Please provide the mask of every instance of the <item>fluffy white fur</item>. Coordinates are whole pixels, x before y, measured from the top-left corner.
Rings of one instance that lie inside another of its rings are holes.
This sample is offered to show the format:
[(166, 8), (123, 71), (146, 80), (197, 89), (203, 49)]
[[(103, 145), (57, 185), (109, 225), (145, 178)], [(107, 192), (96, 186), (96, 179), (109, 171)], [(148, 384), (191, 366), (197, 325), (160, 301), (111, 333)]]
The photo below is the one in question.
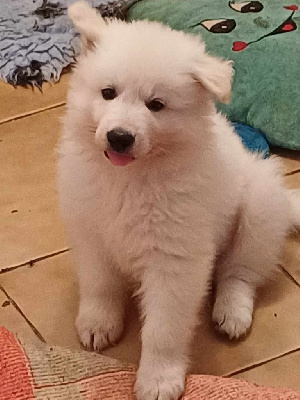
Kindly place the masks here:
[[(81, 341), (87, 348), (99, 350), (119, 339), (122, 333), (126, 292), (125, 275), (138, 283), (143, 322), (142, 337), (142, 354), (136, 382), (137, 397), (141, 400), (176, 400), (183, 390), (188, 363), (188, 351), (194, 328), (198, 321), (198, 311), (214, 266), (217, 287), (213, 318), (220, 330), (235, 338), (245, 333), (251, 326), (255, 289), (269, 278), (279, 258), (284, 239), (296, 216), (296, 208), (292, 211), (290, 194), (283, 189), (277, 163), (273, 160), (263, 160), (246, 151), (227, 120), (215, 111), (214, 100), (229, 101), (232, 71), (232, 63), (206, 55), (204, 44), (196, 37), (172, 30), (157, 23), (141, 22), (126, 23), (118, 21), (106, 22), (84, 3), (77, 3), (70, 8), (70, 15), (83, 37), (83, 51), (72, 78), (62, 136), (59, 147), (58, 184), (61, 211), (77, 264), (80, 289), (80, 303), (77, 326)], [(130, 153), (136, 160), (124, 167), (114, 166), (103, 154), (108, 148), (106, 133), (117, 126), (135, 134), (135, 143)], [(150, 112), (144, 103), (153, 98), (160, 98), (166, 107), (158, 112)], [(100, 90), (109, 86), (115, 87), (118, 95), (114, 100), (104, 101)]]

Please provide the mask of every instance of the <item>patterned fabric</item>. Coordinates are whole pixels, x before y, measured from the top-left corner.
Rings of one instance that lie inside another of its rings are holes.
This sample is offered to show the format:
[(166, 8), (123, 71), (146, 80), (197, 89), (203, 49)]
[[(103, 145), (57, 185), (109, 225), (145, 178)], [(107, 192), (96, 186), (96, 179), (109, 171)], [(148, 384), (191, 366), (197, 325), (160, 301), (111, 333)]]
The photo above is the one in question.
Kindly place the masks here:
[[(79, 51), (79, 42), (76, 38), (76, 33), (71, 22), (67, 16), (67, 7), (76, 0), (14, 0), (6, 1), (2, 0), (0, 4), (0, 77), (5, 81), (15, 86), (20, 85), (25, 86), (29, 85), (41, 87), (44, 81), (58, 81), (63, 68), (73, 62)], [(115, 17), (124, 19), (128, 8), (139, 0), (87, 0), (90, 4), (99, 10), (104, 17)]]
[[(34, 345), (20, 341), (11, 333), (4, 328), (0, 328), (0, 400), (7, 400), (91, 400), (135, 400), (133, 390), (135, 378), (135, 367), (97, 354), (80, 351), (74, 351), (44, 344)], [(300, 393), (287, 389), (279, 389), (262, 387), (243, 381), (219, 377), (196, 375), (187, 377), (186, 389), (182, 400), (231, 400), (235, 399), (244, 400), (300, 400)]]
[(174, 29), (182, 30), (195, 35), (200, 35), (206, 45), (206, 49), (210, 54), (232, 60), (235, 72), (233, 82), (231, 101), (226, 105), (218, 105), (218, 109), (224, 113), (231, 120), (245, 124), (264, 133), (269, 144), (295, 150), (300, 150), (300, 136), (299, 132), (300, 118), (300, 68), (300, 1), (292, 2), (284, 0), (243, 1), (237, 0), (144, 0), (131, 8), (128, 14), (129, 19), (145, 19), (159, 21), (170, 26)]

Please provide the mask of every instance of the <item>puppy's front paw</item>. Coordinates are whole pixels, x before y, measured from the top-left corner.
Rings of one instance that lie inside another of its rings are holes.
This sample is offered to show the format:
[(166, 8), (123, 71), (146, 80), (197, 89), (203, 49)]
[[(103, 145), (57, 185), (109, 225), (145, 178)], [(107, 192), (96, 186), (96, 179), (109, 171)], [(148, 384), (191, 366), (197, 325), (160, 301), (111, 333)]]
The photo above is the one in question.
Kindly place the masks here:
[(253, 310), (252, 303), (248, 304), (242, 303), (238, 304), (234, 302), (223, 299), (217, 298), (215, 305), (214, 305), (212, 318), (216, 328), (220, 332), (228, 334), (230, 339), (237, 339), (241, 336), (247, 333), (251, 325), (252, 321), (252, 312)]
[(116, 342), (120, 337), (123, 331), (124, 324), (123, 321), (123, 312), (115, 309), (112, 307), (108, 307), (104, 309), (103, 305), (101, 306), (97, 305), (80, 306), (80, 310), (76, 321), (76, 325), (79, 336), (82, 343), (88, 350), (93, 350), (98, 351)]
[(157, 367), (140, 367), (137, 374), (137, 380), (135, 386), (136, 395), (138, 400), (177, 400), (182, 393), (184, 389), (185, 374), (182, 368), (178, 368), (171, 364)]

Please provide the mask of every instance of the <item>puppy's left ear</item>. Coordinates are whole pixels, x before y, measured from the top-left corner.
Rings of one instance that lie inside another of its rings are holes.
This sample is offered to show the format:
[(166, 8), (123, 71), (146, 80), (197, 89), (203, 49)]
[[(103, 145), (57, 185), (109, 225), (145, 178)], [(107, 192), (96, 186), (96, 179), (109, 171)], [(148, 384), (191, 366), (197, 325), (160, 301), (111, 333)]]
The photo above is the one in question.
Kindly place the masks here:
[(101, 16), (95, 9), (90, 7), (89, 4), (83, 1), (79, 1), (71, 5), (68, 9), (68, 14), (70, 18), (81, 35), (82, 45), (82, 50), (85, 54), (87, 50), (93, 50), (96, 44), (100, 42), (102, 33), (106, 26), (105, 20)]
[(225, 104), (229, 103), (230, 99), (231, 91), (231, 85), (233, 74), (233, 67), (232, 69), (233, 62), (219, 58), (213, 57), (207, 54), (203, 54), (201, 58), (193, 75), (193, 78), (209, 91), (215, 98), (218, 101)]

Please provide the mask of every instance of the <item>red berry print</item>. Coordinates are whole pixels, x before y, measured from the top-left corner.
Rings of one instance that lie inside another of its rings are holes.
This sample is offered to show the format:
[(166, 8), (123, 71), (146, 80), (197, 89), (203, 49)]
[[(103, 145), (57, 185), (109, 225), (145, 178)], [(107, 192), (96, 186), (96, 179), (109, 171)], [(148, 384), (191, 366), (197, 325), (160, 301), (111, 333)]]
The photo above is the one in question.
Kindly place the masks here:
[(290, 5), (288, 6), (284, 6), (285, 9), (293, 11), (297, 11), (299, 7), (296, 5)]
[(232, 50), (235, 51), (240, 51), (244, 50), (247, 46), (247, 43), (246, 43), (242, 41), (237, 41), (233, 43)]

